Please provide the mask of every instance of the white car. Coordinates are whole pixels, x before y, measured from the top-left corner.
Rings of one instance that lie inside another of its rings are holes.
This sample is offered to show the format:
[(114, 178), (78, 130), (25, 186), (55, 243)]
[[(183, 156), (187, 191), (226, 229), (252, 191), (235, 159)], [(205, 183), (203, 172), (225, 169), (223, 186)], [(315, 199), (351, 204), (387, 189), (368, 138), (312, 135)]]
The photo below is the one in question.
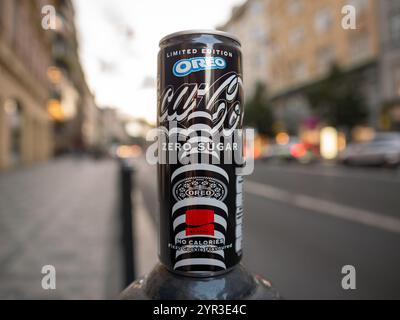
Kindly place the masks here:
[(339, 156), (339, 161), (344, 164), (353, 165), (373, 165), (380, 166), (385, 165), (392, 166), (396, 166), (400, 165), (400, 133), (378, 133), (372, 141), (360, 143), (350, 143), (347, 147)]
[(287, 160), (291, 160), (295, 159), (292, 154), (291, 152), (291, 148), (295, 145), (300, 143), (298, 138), (296, 137), (290, 137), (290, 142), (284, 145), (274, 144), (269, 145), (265, 152), (262, 154), (261, 159), (264, 160), (276, 159)]

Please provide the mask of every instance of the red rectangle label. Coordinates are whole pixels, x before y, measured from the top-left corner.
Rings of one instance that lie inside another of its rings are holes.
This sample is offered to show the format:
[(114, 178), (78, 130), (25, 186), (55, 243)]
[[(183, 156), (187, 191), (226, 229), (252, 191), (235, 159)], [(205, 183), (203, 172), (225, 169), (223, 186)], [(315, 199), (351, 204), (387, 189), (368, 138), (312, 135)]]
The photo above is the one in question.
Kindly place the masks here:
[(186, 216), (185, 221), (188, 226), (185, 231), (187, 236), (194, 235), (214, 235), (214, 211), (207, 209), (194, 209), (192, 210), (186, 210)]
[(214, 212), (213, 210), (205, 209), (193, 209), (191, 210), (187, 210), (186, 212), (186, 216), (185, 221), (187, 225), (193, 226), (197, 226), (215, 222), (214, 221)]

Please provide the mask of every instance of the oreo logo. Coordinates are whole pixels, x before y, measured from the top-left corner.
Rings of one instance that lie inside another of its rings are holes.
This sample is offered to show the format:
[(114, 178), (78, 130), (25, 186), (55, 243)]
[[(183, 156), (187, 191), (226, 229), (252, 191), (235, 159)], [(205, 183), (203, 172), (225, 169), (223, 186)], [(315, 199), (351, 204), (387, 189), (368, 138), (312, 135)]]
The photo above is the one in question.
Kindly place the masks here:
[(194, 57), (196, 58), (178, 60), (173, 67), (173, 74), (178, 77), (186, 76), (192, 73), (192, 72), (196, 72), (204, 70), (219, 69), (225, 69), (227, 65), (226, 60), (221, 57)]

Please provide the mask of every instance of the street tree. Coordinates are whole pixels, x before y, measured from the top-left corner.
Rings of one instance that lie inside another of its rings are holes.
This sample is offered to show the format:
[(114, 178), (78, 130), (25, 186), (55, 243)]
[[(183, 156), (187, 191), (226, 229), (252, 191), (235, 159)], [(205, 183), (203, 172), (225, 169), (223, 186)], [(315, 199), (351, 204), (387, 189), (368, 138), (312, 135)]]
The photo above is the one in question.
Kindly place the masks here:
[(274, 120), (274, 115), (270, 101), (269, 103), (266, 87), (263, 83), (259, 82), (256, 85), (253, 96), (249, 99), (245, 105), (244, 125), (253, 127), (261, 134), (270, 137), (274, 136), (273, 128)]
[(350, 130), (355, 126), (360, 124), (364, 124), (368, 117), (368, 110), (363, 95), (360, 90), (357, 80), (354, 76), (341, 70), (337, 66), (333, 66), (331, 71), (327, 78), (312, 86), (307, 92), (307, 97), (315, 113), (329, 125), (343, 129)]

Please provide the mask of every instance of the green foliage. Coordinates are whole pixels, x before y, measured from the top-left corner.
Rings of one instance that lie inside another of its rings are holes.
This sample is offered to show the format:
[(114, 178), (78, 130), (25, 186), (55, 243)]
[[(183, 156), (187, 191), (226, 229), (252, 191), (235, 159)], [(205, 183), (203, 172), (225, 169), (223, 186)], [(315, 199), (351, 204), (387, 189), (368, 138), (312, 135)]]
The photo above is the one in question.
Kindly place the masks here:
[(255, 128), (261, 134), (271, 137), (274, 135), (273, 128), (274, 121), (274, 117), (271, 106), (269, 102), (265, 85), (261, 83), (257, 83), (253, 96), (248, 100), (245, 106), (244, 124)]
[(328, 77), (324, 80), (315, 85), (307, 91), (307, 96), (312, 107), (317, 115), (321, 117), (329, 125), (350, 129), (359, 124), (365, 123), (368, 116), (368, 110), (363, 97), (357, 84), (355, 77), (343, 72), (337, 67), (334, 66), (331, 71)]

